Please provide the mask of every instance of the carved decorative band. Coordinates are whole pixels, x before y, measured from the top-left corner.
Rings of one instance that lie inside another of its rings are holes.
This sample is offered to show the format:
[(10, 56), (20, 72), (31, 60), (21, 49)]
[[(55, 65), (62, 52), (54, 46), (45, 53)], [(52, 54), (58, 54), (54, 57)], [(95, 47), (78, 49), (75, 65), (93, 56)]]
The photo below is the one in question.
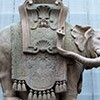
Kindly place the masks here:
[[(44, 91), (47, 92), (48, 90), (52, 90), (53, 89), (55, 93), (57, 93), (66, 92), (67, 90), (67, 82), (65, 81), (57, 81), (54, 86), (55, 87), (53, 87), (50, 89), (49, 89), (42, 91), (41, 90), (42, 95)], [(15, 91), (27, 91), (27, 89), (26, 82), (23, 80), (14, 80), (13, 87), (11, 88)], [(30, 90), (35, 91), (38, 93), (39, 93), (39, 91), (35, 90), (34, 90), (30, 88)]]

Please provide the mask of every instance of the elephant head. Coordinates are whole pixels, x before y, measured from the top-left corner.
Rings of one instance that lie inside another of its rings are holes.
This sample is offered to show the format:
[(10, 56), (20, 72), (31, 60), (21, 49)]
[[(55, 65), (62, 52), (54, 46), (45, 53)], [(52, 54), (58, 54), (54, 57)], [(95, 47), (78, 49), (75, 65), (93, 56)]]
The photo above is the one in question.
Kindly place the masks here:
[(77, 25), (72, 29), (72, 36), (74, 37), (75, 43), (80, 51), (82, 52), (85, 51), (87, 56), (89, 57), (93, 57), (100, 56), (100, 31), (98, 30), (94, 30), (89, 26), (84, 27)]
[(57, 33), (58, 35), (57, 48), (60, 54), (66, 57), (68, 57), (74, 59), (75, 59), (85, 65), (90, 67), (91, 65), (91, 67), (96, 66), (94, 67), (99, 66), (100, 66), (100, 57), (96, 57), (99, 56), (100, 56), (100, 34), (99, 30), (94, 30), (89, 26), (84, 27), (77, 25), (71, 29), (71, 33), (74, 38), (74, 41), (77, 46), (77, 47), (81, 52), (85, 52), (86, 56), (86, 57), (80, 55), (71, 51), (64, 50), (62, 47), (63, 39), (63, 38), (65, 35), (62, 30), (59, 30), (58, 28)]

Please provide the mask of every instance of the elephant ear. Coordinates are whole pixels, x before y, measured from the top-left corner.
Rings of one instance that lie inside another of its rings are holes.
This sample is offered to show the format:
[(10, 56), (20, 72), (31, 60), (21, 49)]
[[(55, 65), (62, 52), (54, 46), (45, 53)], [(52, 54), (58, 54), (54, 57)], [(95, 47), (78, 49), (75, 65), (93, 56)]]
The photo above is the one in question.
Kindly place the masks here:
[(74, 26), (71, 30), (71, 35), (74, 37), (76, 45), (77, 45), (80, 51), (83, 51), (85, 48), (85, 46), (89, 39), (93, 34), (93, 29), (89, 26), (85, 26), (85, 27), (78, 25)]

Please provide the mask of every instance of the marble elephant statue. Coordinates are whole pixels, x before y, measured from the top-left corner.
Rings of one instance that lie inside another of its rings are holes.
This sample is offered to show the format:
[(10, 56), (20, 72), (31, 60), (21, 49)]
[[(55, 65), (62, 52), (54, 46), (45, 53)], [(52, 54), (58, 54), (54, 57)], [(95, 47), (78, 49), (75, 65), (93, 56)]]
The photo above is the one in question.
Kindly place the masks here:
[[(59, 53), (64, 56), (66, 56), (66, 59), (69, 59), (70, 61), (70, 62), (67, 67), (68, 72), (67, 73), (68, 89), (66, 93), (61, 93), (58, 95), (56, 96), (62, 100), (77, 100), (77, 94), (80, 92), (81, 88), (82, 78), (82, 74), (85, 68), (86, 69), (90, 69), (94, 67), (96, 67), (99, 65), (97, 60), (97, 66), (96, 65), (95, 61), (94, 61), (91, 66), (91, 61), (89, 66), (87, 62), (87, 64), (81, 61), (76, 58), (76, 59), (70, 56), (68, 56), (67, 58), (66, 47), (68, 51), (76, 53), (74, 52), (76, 52), (81, 55), (84, 56), (88, 57), (92, 57), (95, 59), (96, 59), (95, 57), (99, 56), (100, 54), (100, 35), (100, 31), (96, 30), (94, 30), (90, 27), (84, 27), (76, 25), (76, 26), (72, 28), (73, 27), (67, 24), (67, 28), (65, 36), (65, 42), (66, 42), (64, 54), (63, 55), (62, 50), (59, 50)], [(16, 97), (18, 97), (22, 99), (22, 100), (26, 100), (28, 93), (26, 92), (23, 93), (19, 92), (20, 93), (16, 92), (15, 93), (12, 89), (12, 85), (11, 72), (12, 69), (11, 68), (12, 55), (11, 57), (11, 40), (12, 30), (13, 28), (13, 32), (21, 32), (20, 22), (19, 24), (9, 26), (0, 31), (0, 56), (0, 66), (1, 64), (0, 71), (0, 79), (4, 97), (5, 97), (5, 100), (16, 100)], [(60, 35), (58, 32), (58, 37), (63, 37), (61, 33)], [(81, 45), (82, 43), (81, 47), (79, 44), (80, 44), (80, 42), (82, 42)], [(82, 41), (79, 40), (81, 39)], [(90, 58), (88, 59), (91, 60)], [(98, 57), (97, 59), (99, 59)], [(19, 98), (18, 100), (20, 100)]]
[[(35, 0), (26, 0), (24, 4), (24, 7), (22, 6), (20, 14), (22, 14), (21, 18), (21, 22), (11, 25), (5, 28), (0, 31), (0, 80), (2, 88), (4, 99), (5, 100), (21, 100), (19, 99), (26, 100), (77, 100), (77, 94), (81, 92), (82, 78), (82, 74), (85, 68), (86, 69), (91, 69), (91, 68), (100, 66), (100, 31), (96, 30), (94, 30), (89, 26), (84, 27), (82, 26), (77, 25), (73, 27), (67, 23), (65, 23), (66, 11), (66, 10), (60, 0), (48, 0), (39, 0), (38, 2)], [(61, 7), (60, 18), (58, 18), (59, 13), (59, 7)], [(28, 30), (30, 30), (30, 36), (28, 33), (27, 29)], [(58, 21), (57, 18), (61, 21), (57, 23), (56, 21)], [(28, 19), (30, 23), (28, 23), (27, 19)], [(57, 29), (57, 25), (58, 23), (59, 25)], [(58, 8), (59, 3), (60, 1), (60, 5)], [(55, 1), (57, 5), (55, 5)], [(27, 10), (25, 8), (26, 6)], [(30, 3), (29, 5), (27, 4)], [(35, 6), (33, 5), (36, 4)]]

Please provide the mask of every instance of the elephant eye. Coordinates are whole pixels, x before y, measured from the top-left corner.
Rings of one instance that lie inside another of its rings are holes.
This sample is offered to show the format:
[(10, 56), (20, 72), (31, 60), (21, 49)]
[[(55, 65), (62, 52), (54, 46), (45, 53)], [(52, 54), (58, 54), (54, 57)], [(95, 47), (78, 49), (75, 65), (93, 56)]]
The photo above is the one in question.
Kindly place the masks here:
[(39, 19), (42, 19), (40, 16)]
[(96, 39), (100, 40), (100, 37), (99, 37)]
[(47, 18), (49, 17), (45, 18), (47, 20), (50, 18)]

